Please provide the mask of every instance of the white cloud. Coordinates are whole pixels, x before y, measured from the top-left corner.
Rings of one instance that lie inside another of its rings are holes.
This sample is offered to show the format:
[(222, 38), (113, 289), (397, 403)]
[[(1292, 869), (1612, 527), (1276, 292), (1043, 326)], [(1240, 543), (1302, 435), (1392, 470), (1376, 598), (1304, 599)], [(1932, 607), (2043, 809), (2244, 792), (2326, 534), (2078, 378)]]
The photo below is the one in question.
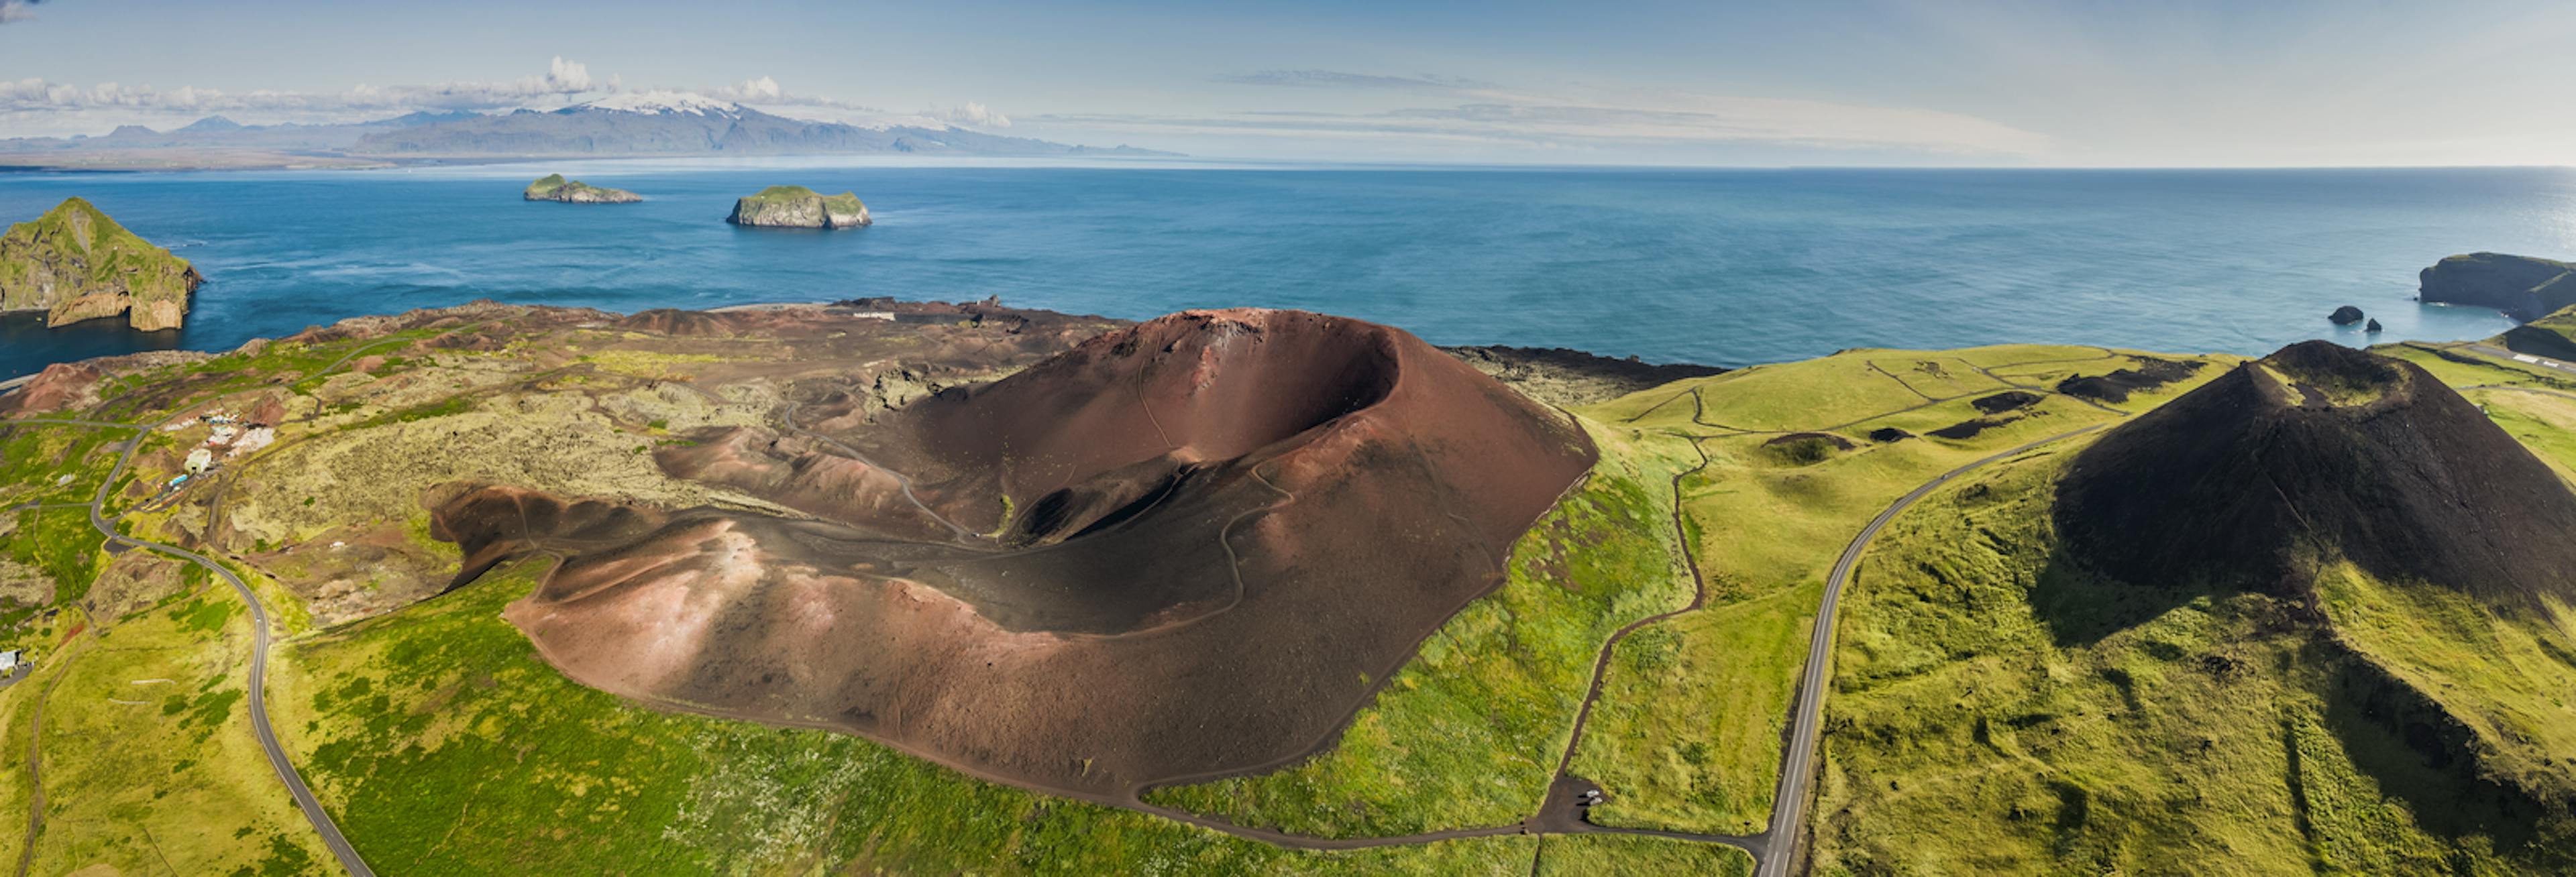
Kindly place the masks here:
[(86, 87), (34, 78), (0, 82), (0, 135), (30, 120), (51, 118), (63, 123), (103, 114), (134, 120), (158, 114), (191, 115), (216, 112), (249, 114), (261, 121), (329, 122), (419, 110), (495, 110), (548, 102), (569, 102), (601, 91), (619, 91), (622, 83), (614, 76), (603, 82), (592, 77), (584, 64), (556, 56), (543, 76), (533, 75), (506, 82), (456, 82), (426, 85), (358, 86), (342, 92), (299, 92), (261, 89), (243, 92), (187, 86), (169, 90), (109, 82)]
[(773, 103), (781, 101), (784, 96), (783, 90), (774, 78), (765, 75), (754, 79), (748, 79), (713, 91), (712, 96), (731, 101), (750, 103)]
[(969, 102), (955, 108), (935, 108), (923, 111), (921, 115), (953, 124), (972, 127), (1009, 128), (1013, 123), (1008, 116), (990, 110), (986, 105), (976, 102)]
[(568, 92), (577, 93), (591, 90), (592, 81), (585, 64), (578, 62), (570, 62), (559, 55), (552, 59), (550, 70), (544, 81), (548, 89), (560, 93)]
[[(502, 81), (455, 82), (426, 85), (362, 85), (336, 92), (258, 90), (238, 92), (191, 86), (168, 90), (109, 82), (84, 87), (37, 78), (0, 81), (0, 138), (102, 132), (119, 124), (176, 125), (218, 112), (245, 124), (358, 122), (416, 111), (493, 111), (529, 107), (543, 109), (631, 93), (619, 75), (594, 76), (583, 62), (553, 56), (543, 74)], [(892, 113), (854, 101), (792, 92), (771, 76), (765, 75), (710, 89), (646, 89), (747, 105), (778, 115), (869, 126), (950, 124), (1007, 129), (1013, 120), (977, 102), (913, 115)]]

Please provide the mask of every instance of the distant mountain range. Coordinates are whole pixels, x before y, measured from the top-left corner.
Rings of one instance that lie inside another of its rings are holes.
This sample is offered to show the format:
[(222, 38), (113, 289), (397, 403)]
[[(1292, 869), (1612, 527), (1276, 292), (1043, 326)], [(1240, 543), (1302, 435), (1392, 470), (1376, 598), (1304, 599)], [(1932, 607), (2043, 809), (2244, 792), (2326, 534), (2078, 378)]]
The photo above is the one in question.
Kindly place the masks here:
[(957, 127), (867, 126), (790, 119), (736, 104), (676, 91), (626, 94), (551, 111), (519, 110), (505, 115), (465, 118), (367, 133), (358, 139), (351, 152), (384, 155), (532, 155), (536, 156), (753, 154), (928, 153), (971, 155), (1169, 155), (1125, 146), (1103, 149), (988, 134)]
[(1124, 146), (1101, 148), (990, 134), (959, 127), (904, 124), (864, 125), (794, 119), (682, 91), (627, 93), (555, 110), (522, 109), (506, 113), (420, 112), (365, 123), (322, 125), (242, 125), (218, 114), (166, 132), (135, 125), (122, 126), (102, 137), (0, 138), (0, 165), (23, 168), (192, 167), (258, 167), (416, 163), (458, 158), (884, 154), (903, 153), (967, 156), (1167, 156), (1175, 154)]

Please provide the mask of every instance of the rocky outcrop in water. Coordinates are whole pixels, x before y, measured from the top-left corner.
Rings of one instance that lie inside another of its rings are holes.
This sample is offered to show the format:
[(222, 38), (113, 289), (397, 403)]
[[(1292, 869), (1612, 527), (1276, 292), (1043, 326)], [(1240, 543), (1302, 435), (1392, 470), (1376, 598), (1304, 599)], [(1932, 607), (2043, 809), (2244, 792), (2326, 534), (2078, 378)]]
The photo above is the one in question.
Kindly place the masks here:
[(637, 203), (643, 200), (638, 194), (626, 190), (593, 186), (577, 181), (569, 180), (559, 174), (552, 174), (532, 182), (523, 193), (525, 199), (531, 201), (550, 201), (566, 203), (601, 204)]
[(761, 227), (833, 228), (861, 227), (872, 224), (867, 208), (855, 194), (848, 192), (832, 196), (823, 196), (804, 186), (772, 186), (755, 195), (739, 199), (735, 209), (727, 221), (737, 225)]
[(2420, 272), (2420, 301), (2428, 303), (2472, 305), (2494, 308), (2526, 323), (2552, 312), (2576, 304), (2576, 265), (2547, 259), (2483, 252), (2448, 257)]
[(70, 198), (37, 220), (13, 225), (0, 239), (0, 311), (44, 310), (48, 327), (123, 315), (135, 330), (150, 331), (181, 328), (193, 292), (203, 279), (189, 263), (129, 232), (83, 198)]
[(2364, 320), (2364, 312), (2352, 305), (2345, 305), (2339, 307), (2329, 315), (2330, 321), (2337, 325), (2349, 325)]

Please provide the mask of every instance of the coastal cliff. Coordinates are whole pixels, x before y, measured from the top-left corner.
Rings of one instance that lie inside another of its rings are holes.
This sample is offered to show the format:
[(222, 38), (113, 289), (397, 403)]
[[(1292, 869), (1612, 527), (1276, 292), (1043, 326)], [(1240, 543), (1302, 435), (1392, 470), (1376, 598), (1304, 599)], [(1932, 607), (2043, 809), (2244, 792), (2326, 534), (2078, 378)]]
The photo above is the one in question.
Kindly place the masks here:
[(129, 232), (83, 198), (70, 198), (37, 220), (13, 225), (0, 239), (0, 310), (45, 310), (49, 327), (124, 315), (135, 330), (150, 331), (182, 327), (191, 296), (203, 279), (189, 263)]
[(2569, 277), (2576, 265), (2547, 259), (2483, 252), (2447, 257), (2419, 274), (2421, 302), (2493, 307), (2520, 321), (2529, 322), (2576, 303), (2576, 278)]
[(611, 204), (636, 203), (643, 200), (638, 194), (626, 190), (593, 186), (577, 181), (569, 180), (559, 174), (550, 174), (531, 183), (523, 193), (525, 200), (588, 204)]
[(872, 223), (866, 205), (853, 193), (847, 192), (833, 196), (823, 196), (803, 186), (772, 186), (755, 195), (739, 199), (735, 209), (727, 221), (738, 225), (762, 227), (841, 228), (866, 226)]

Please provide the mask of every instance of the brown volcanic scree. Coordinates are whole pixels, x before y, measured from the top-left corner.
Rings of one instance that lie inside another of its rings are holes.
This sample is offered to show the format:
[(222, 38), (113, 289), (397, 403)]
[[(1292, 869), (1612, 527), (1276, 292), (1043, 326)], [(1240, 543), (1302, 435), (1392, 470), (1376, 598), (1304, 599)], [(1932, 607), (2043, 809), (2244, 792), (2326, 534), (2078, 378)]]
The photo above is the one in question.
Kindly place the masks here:
[(1498, 583), (1510, 545), (1590, 466), (1595, 453), (1578, 427), (1404, 332), (1356, 321), (1291, 311), (1190, 312), (1107, 333), (1000, 382), (938, 394), (851, 434), (779, 438), (758, 430), (713, 435), (659, 458), (667, 471), (756, 493), (827, 520), (789, 520), (702, 509), (655, 517), (568, 504), (532, 517), (529, 497), (485, 490), (446, 504), (439, 525), (488, 561), (501, 544), (561, 550), (572, 557), (506, 615), (568, 676), (608, 691), (699, 712), (856, 732), (987, 777), (1083, 796), (1127, 794), (1147, 784), (1258, 770), (1307, 753), (1341, 726), (1440, 623)]
[(2082, 561), (2129, 583), (2172, 586), (2203, 580), (2302, 593), (2318, 550), (2348, 559), (2380, 579), (2421, 580), (2469, 592), (2495, 605), (2537, 608), (2543, 596), (2576, 601), (2576, 495), (2552, 470), (2459, 394), (2414, 364), (2313, 340), (2290, 346), (2218, 378), (2118, 428), (2076, 456), (2057, 494), (2053, 515), (2065, 543)]

